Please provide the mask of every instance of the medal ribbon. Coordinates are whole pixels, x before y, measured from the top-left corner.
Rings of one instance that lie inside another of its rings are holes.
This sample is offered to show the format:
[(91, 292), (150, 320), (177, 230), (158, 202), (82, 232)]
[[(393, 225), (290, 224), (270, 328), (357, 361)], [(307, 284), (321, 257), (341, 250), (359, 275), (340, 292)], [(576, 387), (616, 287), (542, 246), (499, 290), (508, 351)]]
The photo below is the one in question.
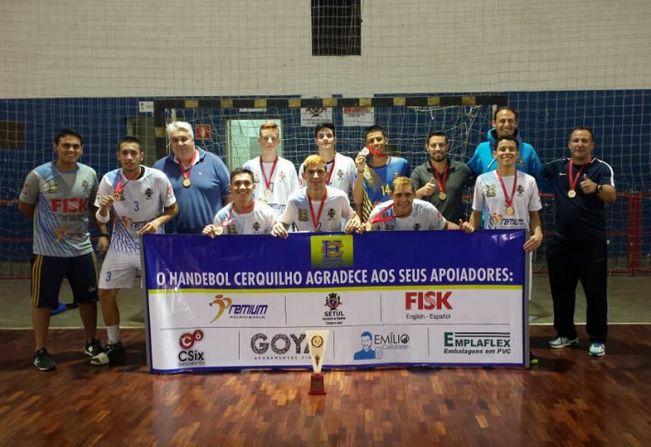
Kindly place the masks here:
[(326, 177), (326, 185), (330, 185), (331, 183), (331, 178), (333, 173), (335, 169), (335, 167), (336, 155), (334, 159), (333, 157), (331, 169), (327, 174)]
[(120, 176), (121, 178), (114, 187), (114, 193), (119, 194), (121, 194), (124, 189), (126, 186), (130, 181), (128, 178), (125, 182), (125, 178), (124, 173), (120, 172)]
[(370, 224), (383, 223), (394, 219), (394, 216), (392, 212), (393, 206), (393, 204), (392, 204), (383, 209), (380, 214), (369, 220)]
[(442, 175), (437, 172), (430, 160), (430, 166), (431, 166), (440, 192), (445, 193), (445, 189), (449, 170), (449, 164), (448, 166), (446, 162), (446, 166)]
[(259, 160), (260, 164), (260, 167), (263, 178), (265, 184), (265, 188), (270, 191), (270, 186), (272, 177), (273, 177), (278, 159), (278, 156), (274, 159), (269, 177), (267, 177), (264, 168), (262, 159), (261, 156)]
[(193, 168), (197, 155), (197, 151), (196, 148), (190, 161), (190, 167), (186, 169), (183, 165), (183, 164), (179, 159), (179, 166), (182, 176), (184, 180), (189, 179), (191, 169)]
[(311, 220), (312, 220), (314, 230), (318, 232), (318, 226), (324, 207), (327, 196), (327, 190), (325, 190), (318, 210), (318, 214), (315, 216), (311, 198), (310, 199), (309, 194), (306, 193), (308, 201)]
[[(234, 220), (234, 206), (231, 202), (229, 212), (226, 219), (222, 222), (221, 226), (225, 228), (226, 227), (232, 224)], [(253, 210), (255, 206), (255, 202), (254, 201), (251, 205), (243, 210), (243, 214), (247, 214)]]
[(222, 222), (221, 226), (225, 229), (227, 227), (233, 222), (233, 218), (234, 208), (232, 202), (230, 208), (230, 209), (226, 219)]
[(573, 160), (571, 159), (569, 160), (568, 171), (568, 178), (570, 190), (575, 190), (576, 184), (577, 182), (584, 170), (587, 165), (582, 166), (575, 176), (572, 175), (573, 169)]
[(505, 197), (505, 201), (506, 205), (507, 208), (512, 207), (512, 202), (516, 191), (517, 181), (517, 171), (515, 172), (512, 189), (510, 198), (509, 196), (508, 196), (504, 182), (501, 175), (500, 175), (498, 171), (495, 171), (499, 180), (501, 187), (503, 193)]

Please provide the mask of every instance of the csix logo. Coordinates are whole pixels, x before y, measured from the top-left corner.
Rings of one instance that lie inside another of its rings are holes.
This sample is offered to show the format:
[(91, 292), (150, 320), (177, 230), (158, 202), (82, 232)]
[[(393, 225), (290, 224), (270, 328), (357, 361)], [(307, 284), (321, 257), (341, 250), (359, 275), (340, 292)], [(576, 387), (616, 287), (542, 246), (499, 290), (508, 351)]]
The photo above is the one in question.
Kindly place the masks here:
[(204, 334), (202, 330), (198, 329), (192, 332), (184, 333), (179, 337), (179, 344), (182, 349), (178, 354), (179, 366), (187, 366), (202, 365), (205, 363), (204, 352), (192, 349), (197, 342), (203, 340)]
[(417, 310), (431, 310), (435, 309), (439, 310), (446, 309), (451, 310), (452, 306), (448, 301), (452, 295), (451, 291), (442, 292), (442, 291), (420, 291), (416, 292), (405, 292), (405, 306), (406, 310), (411, 310), (415, 305)]
[(214, 305), (218, 306), (217, 312), (214, 318), (209, 322), (211, 323), (220, 318), (224, 313), (232, 304), (232, 299), (228, 297), (225, 297), (221, 294), (217, 294), (214, 300), (208, 305), (212, 306)]
[(179, 344), (182, 349), (189, 349), (193, 347), (195, 343), (203, 339), (204, 335), (202, 330), (198, 329), (191, 333), (185, 333), (180, 336), (179, 340)]

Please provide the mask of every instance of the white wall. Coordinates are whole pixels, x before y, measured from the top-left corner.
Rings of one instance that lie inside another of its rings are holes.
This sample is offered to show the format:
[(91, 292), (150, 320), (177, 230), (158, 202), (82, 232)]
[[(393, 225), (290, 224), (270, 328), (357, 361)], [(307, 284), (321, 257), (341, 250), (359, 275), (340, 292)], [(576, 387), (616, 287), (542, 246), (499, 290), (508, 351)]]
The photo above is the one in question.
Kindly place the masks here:
[(377, 93), (651, 88), (651, 0), (362, 0), (362, 57), (311, 57), (310, 0), (192, 0), (182, 1), (128, 0), (0, 0), (0, 97), (117, 96), (217, 96), (301, 94), (305, 96), (365, 96)]

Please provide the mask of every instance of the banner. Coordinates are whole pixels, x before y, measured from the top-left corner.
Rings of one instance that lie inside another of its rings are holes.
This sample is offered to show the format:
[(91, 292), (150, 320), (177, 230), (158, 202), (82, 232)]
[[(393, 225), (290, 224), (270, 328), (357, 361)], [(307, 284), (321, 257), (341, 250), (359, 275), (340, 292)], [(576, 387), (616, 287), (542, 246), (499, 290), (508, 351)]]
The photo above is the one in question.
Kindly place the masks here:
[(528, 366), (528, 327), (525, 282), (525, 230), (466, 233), (460, 231), (371, 232), (360, 235), (291, 233), (287, 240), (264, 236), (222, 236), (214, 239), (197, 235), (147, 235), (143, 237), (143, 257), (146, 293), (147, 343), (150, 371), (160, 373), (248, 368), (311, 368), (306, 329), (327, 329), (331, 331), (323, 368), (392, 365), (455, 365)]

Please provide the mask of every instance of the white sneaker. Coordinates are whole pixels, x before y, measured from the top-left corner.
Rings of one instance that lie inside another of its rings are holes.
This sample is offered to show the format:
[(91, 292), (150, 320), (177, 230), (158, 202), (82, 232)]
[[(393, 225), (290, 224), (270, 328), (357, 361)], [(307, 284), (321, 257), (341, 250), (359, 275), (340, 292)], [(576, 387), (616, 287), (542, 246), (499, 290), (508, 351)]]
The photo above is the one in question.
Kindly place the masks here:
[(574, 345), (578, 345), (579, 340), (578, 339), (578, 338), (571, 339), (566, 337), (560, 336), (558, 336), (558, 337), (548, 342), (549, 346), (552, 348), (556, 349), (560, 349), (568, 347)]
[(589, 355), (598, 357), (606, 355), (605, 354), (605, 346), (603, 343), (599, 342), (596, 342), (592, 343), (589, 349)]

